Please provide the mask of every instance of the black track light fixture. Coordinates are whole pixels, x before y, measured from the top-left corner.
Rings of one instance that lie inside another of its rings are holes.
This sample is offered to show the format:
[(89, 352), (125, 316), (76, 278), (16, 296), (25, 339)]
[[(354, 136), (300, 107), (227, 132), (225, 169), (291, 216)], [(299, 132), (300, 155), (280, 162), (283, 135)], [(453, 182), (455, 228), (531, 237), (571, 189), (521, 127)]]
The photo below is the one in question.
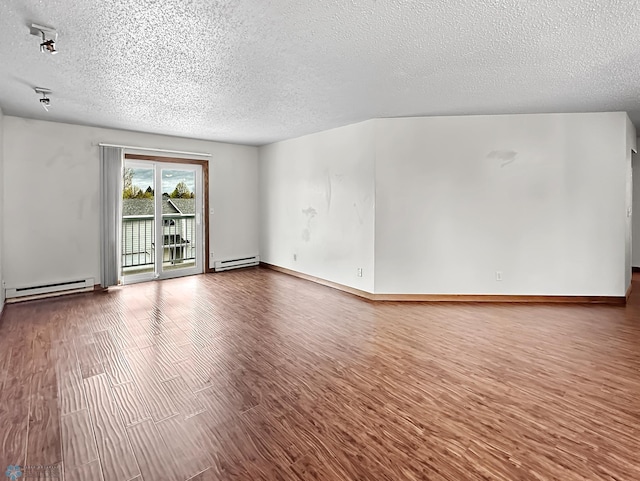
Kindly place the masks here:
[(37, 87), (34, 89), (37, 94), (42, 95), (42, 98), (39, 99), (39, 101), (44, 110), (48, 112), (51, 105), (51, 99), (47, 95), (51, 94), (51, 90), (45, 88)]
[(57, 54), (58, 52), (56, 48), (57, 34), (56, 30), (52, 27), (48, 27), (36, 24), (32, 24), (30, 28), (30, 33), (41, 38), (40, 48), (40, 52), (45, 53), (49, 53), (53, 55)]

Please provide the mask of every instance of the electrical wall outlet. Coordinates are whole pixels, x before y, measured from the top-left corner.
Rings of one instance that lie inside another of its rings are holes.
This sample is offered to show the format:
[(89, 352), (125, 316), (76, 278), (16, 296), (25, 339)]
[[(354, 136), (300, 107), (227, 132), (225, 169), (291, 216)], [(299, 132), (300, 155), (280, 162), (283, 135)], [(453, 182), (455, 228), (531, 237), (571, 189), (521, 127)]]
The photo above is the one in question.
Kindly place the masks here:
[(363, 277), (363, 269), (361, 268), (357, 268), (357, 276), (359, 277)]
[(496, 281), (502, 281), (502, 271), (496, 271)]
[(293, 261), (297, 261), (297, 254), (293, 254)]

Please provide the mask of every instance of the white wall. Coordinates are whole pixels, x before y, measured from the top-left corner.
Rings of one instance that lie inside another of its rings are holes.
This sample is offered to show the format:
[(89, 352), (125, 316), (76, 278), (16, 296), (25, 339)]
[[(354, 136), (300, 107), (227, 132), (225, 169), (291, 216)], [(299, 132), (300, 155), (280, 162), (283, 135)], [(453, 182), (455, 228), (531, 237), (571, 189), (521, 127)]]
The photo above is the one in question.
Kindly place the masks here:
[[(261, 254), (264, 261), (370, 292), (405, 294), (481, 294), (623, 296), (626, 291), (630, 259), (628, 205), (628, 151), (636, 134), (625, 113), (594, 113), (380, 119), (266, 146), (260, 149), (260, 182)], [(364, 267), (364, 278), (355, 277), (356, 267)], [(496, 281), (496, 272), (501, 271), (502, 281)]]
[(5, 295), (5, 291), (3, 287), (4, 275), (4, 245), (3, 241), (4, 213), (4, 188), (3, 184), (4, 158), (4, 118), (2, 110), (0, 108), (0, 313), (4, 307)]
[(633, 193), (632, 196), (632, 267), (640, 267), (640, 154), (632, 154), (633, 177), (632, 184)]
[(631, 284), (632, 275), (633, 245), (633, 223), (632, 219), (633, 205), (633, 179), (632, 154), (637, 151), (637, 140), (635, 127), (627, 115), (626, 122), (626, 140), (625, 163), (626, 176), (625, 195), (625, 204), (627, 216), (625, 226), (625, 288), (628, 289)]
[[(375, 291), (382, 293), (577, 295), (620, 296), (626, 294), (625, 253), (626, 113), (603, 113), (387, 119), (376, 121), (376, 190)], [(496, 282), (496, 271), (501, 271), (503, 280)]]
[[(265, 146), (260, 148), (260, 189), (261, 257), (263, 261), (359, 289), (372, 292), (374, 285), (374, 161), (373, 120), (362, 123)], [(363, 268), (363, 277), (357, 277), (357, 268)]]
[(7, 286), (12, 287), (52, 281), (61, 281), (89, 277), (100, 278), (99, 248), (99, 157), (97, 144), (101, 142), (186, 151), (208, 152), (212, 154), (210, 162), (210, 206), (215, 212), (210, 217), (210, 250), (217, 260), (258, 254), (258, 197), (257, 148), (244, 146), (33, 120), (6, 116), (4, 120), (5, 155), (4, 164), (5, 169), (4, 250), (7, 254), (4, 264), (4, 275)]

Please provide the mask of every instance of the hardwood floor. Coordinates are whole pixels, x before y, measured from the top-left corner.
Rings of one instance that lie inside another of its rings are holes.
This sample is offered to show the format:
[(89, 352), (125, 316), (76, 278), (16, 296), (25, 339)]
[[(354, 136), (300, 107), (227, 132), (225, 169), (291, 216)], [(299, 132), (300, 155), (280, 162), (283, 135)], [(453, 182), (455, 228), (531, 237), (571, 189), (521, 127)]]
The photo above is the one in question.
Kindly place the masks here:
[(437, 304), (372, 303), (331, 289), (265, 269), (256, 268), (124, 287), (106, 293), (74, 296), (7, 306), (0, 325), (0, 472), (8, 465), (56, 465), (67, 481), (359, 480), (563, 480), (640, 480), (640, 290), (632, 294), (628, 307), (565, 305)]

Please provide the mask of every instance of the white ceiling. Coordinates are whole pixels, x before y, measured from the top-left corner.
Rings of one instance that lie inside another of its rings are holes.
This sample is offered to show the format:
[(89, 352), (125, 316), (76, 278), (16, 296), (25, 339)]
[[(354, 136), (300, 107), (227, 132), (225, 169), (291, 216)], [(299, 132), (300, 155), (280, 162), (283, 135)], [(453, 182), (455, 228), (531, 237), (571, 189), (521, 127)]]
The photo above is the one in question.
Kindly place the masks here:
[[(90, 0), (3, 0), (0, 4), (0, 107), (9, 115), (258, 145), (376, 117), (434, 115), (627, 110), (637, 124), (640, 120), (640, 2), (628, 0), (436, 0), (432, 1), (386, 0)], [(38, 38), (30, 35), (28, 25), (34, 22), (57, 27), (59, 55), (40, 54)], [(40, 107), (33, 86), (52, 88), (52, 108), (48, 114)]]

